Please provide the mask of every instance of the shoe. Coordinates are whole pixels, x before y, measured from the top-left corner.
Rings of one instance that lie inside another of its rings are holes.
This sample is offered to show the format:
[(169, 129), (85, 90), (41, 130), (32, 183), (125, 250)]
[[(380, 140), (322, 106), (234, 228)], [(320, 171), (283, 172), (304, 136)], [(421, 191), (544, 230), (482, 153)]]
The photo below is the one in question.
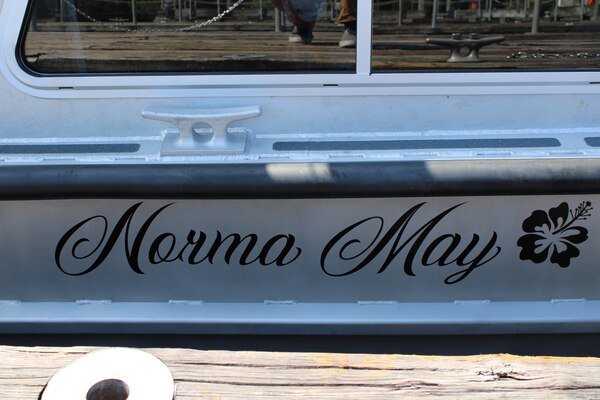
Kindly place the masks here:
[(344, 48), (355, 48), (356, 46), (357, 41), (356, 34), (356, 30), (351, 28), (346, 28), (339, 42), (339, 47)]
[(313, 39), (312, 30), (314, 26), (313, 24), (309, 24), (305, 26), (294, 26), (289, 36), (289, 42), (294, 43), (311, 44)]

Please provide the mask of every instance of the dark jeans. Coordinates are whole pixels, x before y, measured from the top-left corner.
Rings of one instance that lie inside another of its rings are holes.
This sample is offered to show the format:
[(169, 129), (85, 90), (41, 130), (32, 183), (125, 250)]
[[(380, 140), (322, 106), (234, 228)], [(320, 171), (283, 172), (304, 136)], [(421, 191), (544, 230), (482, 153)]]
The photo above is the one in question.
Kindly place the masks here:
[[(314, 23), (317, 15), (319, 1), (312, 2), (304, 0), (299, 1), (289, 0), (272, 0), (276, 8), (285, 12), (286, 16), (290, 22), (297, 26), (302, 26)], [(340, 14), (337, 21), (342, 24), (355, 24), (356, 20), (356, 12), (357, 0), (340, 0)]]

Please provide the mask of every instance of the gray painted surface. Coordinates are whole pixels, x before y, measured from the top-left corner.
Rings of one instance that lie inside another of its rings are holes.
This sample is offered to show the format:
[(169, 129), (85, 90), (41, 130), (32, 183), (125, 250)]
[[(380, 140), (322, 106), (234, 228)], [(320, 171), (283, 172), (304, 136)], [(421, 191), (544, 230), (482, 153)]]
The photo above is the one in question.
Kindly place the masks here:
[[(444, 198), (221, 200), (144, 201), (116, 200), (7, 201), (0, 203), (2, 268), (0, 272), (0, 291), (3, 301), (46, 302), (87, 300), (121, 302), (152, 302), (185, 301), (262, 303), (266, 301), (299, 303), (360, 302), (546, 301), (557, 299), (599, 300), (600, 274), (597, 265), (600, 249), (595, 245), (600, 235), (600, 217), (593, 208), (598, 201), (599, 195), (572, 196)], [(539, 237), (528, 245), (517, 245), (526, 234), (524, 220), (532, 221), (533, 215), (543, 218), (533, 225)], [(539, 254), (548, 246), (548, 255), (539, 264), (532, 262), (534, 243)], [(233, 234), (248, 238), (235, 245), (226, 236)], [(577, 207), (590, 202), (579, 219)], [(355, 228), (344, 230), (363, 220)], [(556, 234), (561, 226), (568, 229)]]
[[(148, 200), (132, 212), (135, 200), (0, 201), (0, 332), (311, 333), (441, 333), (600, 332), (599, 254), (600, 217), (591, 208), (586, 219), (574, 217), (580, 204), (598, 205), (599, 194), (570, 196), (441, 198), (226, 200), (180, 200), (165, 209), (144, 229), (144, 221), (172, 201)], [(138, 97), (115, 91), (104, 98), (39, 98), (20, 90), (14, 76), (1, 75), (0, 80), (0, 145), (17, 145), (142, 143), (142, 150), (135, 156), (70, 155), (66, 157), (0, 157), (3, 164), (60, 163), (69, 165), (129, 163), (262, 162), (273, 180), (314, 175), (328, 180), (327, 159), (358, 161), (383, 158), (392, 160), (456, 158), (597, 157), (597, 150), (587, 147), (582, 138), (598, 134), (600, 98), (591, 87), (588, 94), (533, 94), (529, 94), (407, 95), (406, 88), (380, 96), (332, 96), (323, 88), (322, 95), (289, 93), (271, 97), (245, 90), (236, 96), (204, 95), (200, 89), (187, 97), (163, 95)], [(169, 160), (160, 156), (160, 144), (167, 124), (141, 118), (144, 109), (211, 109), (260, 105), (263, 116), (232, 126), (248, 128), (257, 136), (244, 156)], [(512, 149), (501, 154), (431, 151), (420, 154), (361, 152), (320, 155), (299, 152), (275, 156), (306, 165), (292, 172), (273, 163), (273, 141), (300, 140), (429, 139), (441, 142), (466, 137), (558, 138), (562, 146), (556, 154), (547, 149)], [(228, 243), (216, 246), (212, 258), (207, 256), (218, 234), (256, 235), (256, 244), (246, 256), (247, 265), (239, 265), (249, 239), (233, 250), (227, 264)], [(537, 213), (540, 253), (548, 246), (548, 256), (536, 257), (532, 248), (522, 256), (518, 241), (526, 235), (522, 223)], [(363, 224), (336, 241), (332, 240), (346, 228), (365, 219)], [(191, 256), (196, 243), (204, 232), (206, 238), (195, 257)], [(350, 275), (339, 276), (354, 269), (372, 252), (374, 257)], [(559, 254), (569, 249), (568, 266)], [(253, 261), (264, 247), (263, 262)], [(446, 280), (464, 275), (462, 280), (450, 284)], [(559, 232), (567, 224), (577, 230)], [(279, 255), (281, 266), (272, 265)], [(566, 201), (568, 213), (559, 207)]]

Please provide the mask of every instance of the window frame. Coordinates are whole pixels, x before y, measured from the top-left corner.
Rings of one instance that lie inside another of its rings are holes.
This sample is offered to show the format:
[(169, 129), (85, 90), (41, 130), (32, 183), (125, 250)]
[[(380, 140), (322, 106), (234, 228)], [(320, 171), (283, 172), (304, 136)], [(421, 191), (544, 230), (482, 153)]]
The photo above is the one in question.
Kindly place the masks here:
[[(357, 12), (359, 22), (357, 35), (356, 68), (355, 73), (309, 73), (251, 74), (190, 75), (165, 74), (47, 75), (35, 74), (27, 70), (19, 59), (19, 41), (25, 27), (25, 20), (30, 0), (16, 1), (3, 1), (0, 19), (0, 27), (4, 27), (0, 68), (4, 76), (15, 86), (25, 93), (38, 97), (49, 98), (92, 98), (185, 97), (278, 96), (417, 95), (550, 94), (600, 94), (600, 70), (570, 71), (524, 71), (438, 72), (434, 71), (381, 73), (371, 71), (372, 15), (372, 0), (359, 0)], [(293, 84), (289, 77), (293, 75)], [(252, 83), (248, 83), (250, 75)]]

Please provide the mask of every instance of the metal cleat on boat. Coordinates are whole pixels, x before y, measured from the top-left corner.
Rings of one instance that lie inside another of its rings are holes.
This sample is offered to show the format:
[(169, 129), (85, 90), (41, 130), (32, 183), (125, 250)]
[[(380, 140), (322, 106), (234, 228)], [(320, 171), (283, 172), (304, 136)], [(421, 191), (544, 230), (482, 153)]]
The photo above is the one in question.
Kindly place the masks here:
[[(426, 43), (448, 48), (452, 51), (446, 62), (479, 62), (483, 61), (479, 57), (479, 52), (480, 48), (493, 44), (499, 43), (505, 40), (504, 36), (481, 37), (481, 35), (476, 33), (471, 33), (468, 38), (463, 38), (462, 33), (454, 33), (451, 38), (426, 38)], [(464, 54), (463, 49), (467, 50), (468, 54)]]

